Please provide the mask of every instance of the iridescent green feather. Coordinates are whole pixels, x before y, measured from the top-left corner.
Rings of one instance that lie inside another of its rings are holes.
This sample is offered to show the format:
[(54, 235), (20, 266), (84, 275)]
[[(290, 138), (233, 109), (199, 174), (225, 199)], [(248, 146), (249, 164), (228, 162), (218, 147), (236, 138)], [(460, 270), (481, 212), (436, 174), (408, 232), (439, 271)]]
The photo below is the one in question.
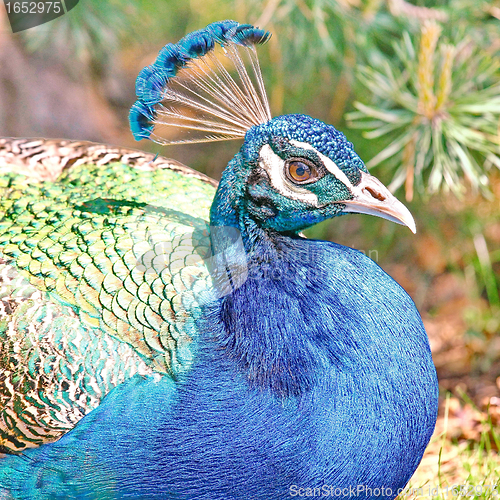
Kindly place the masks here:
[(210, 278), (204, 261), (209, 249), (207, 225), (209, 209), (214, 193), (214, 181), (173, 161), (137, 152), (84, 143), (46, 141), (0, 140), (0, 252), (1, 260), (0, 362), (0, 447), (14, 452), (57, 438), (97, 405), (108, 391), (134, 374), (170, 373), (175, 375), (190, 367), (201, 293), (210, 288)]

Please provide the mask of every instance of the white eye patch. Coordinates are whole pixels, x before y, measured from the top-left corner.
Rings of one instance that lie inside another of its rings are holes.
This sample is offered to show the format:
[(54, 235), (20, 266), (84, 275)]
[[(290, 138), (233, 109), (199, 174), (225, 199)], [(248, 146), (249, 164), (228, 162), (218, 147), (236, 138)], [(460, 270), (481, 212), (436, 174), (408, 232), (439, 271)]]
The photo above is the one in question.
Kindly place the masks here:
[(354, 193), (355, 187), (351, 182), (343, 171), (337, 166), (335, 162), (315, 149), (314, 147), (307, 143), (297, 141), (292, 139), (288, 142), (293, 145), (300, 148), (314, 151), (319, 157), (323, 163), (326, 169), (332, 174), (340, 181), (349, 189)]
[(318, 206), (318, 200), (316, 195), (308, 190), (295, 185), (287, 179), (284, 171), (285, 167), (285, 161), (274, 153), (270, 145), (266, 144), (261, 149), (259, 155), (259, 165), (268, 173), (272, 187), (278, 192), (285, 197), (303, 202), (308, 203), (314, 206)]

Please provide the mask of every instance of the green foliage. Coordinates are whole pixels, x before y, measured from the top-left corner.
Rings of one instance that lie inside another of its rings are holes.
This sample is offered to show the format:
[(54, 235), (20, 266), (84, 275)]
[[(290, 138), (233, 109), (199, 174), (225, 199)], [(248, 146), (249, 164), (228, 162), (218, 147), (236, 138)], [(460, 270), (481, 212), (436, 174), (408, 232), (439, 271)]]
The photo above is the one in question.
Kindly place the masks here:
[(387, 146), (368, 163), (369, 168), (384, 163), (384, 168), (391, 171), (393, 180), (390, 187), (394, 190), (405, 183), (407, 199), (412, 199), (414, 182), (418, 191), (436, 192), (442, 187), (458, 194), (464, 191), (464, 178), (473, 189), (485, 189), (488, 183), (488, 174), (492, 166), (500, 167), (500, 144), (498, 131), (500, 112), (500, 63), (474, 40), (472, 31), (454, 44), (440, 38), (441, 27), (436, 22), (425, 22), (422, 27), (418, 50), (415, 37), (405, 32), (401, 41), (395, 44), (395, 57), (382, 59), (370, 67), (364, 66), (359, 69), (359, 81), (370, 93), (371, 104), (355, 103), (357, 111), (347, 114), (350, 126), (364, 130), (367, 139), (386, 139)]
[(77, 73), (82, 67), (86, 69), (92, 65), (101, 65), (107, 63), (111, 54), (117, 51), (121, 40), (128, 28), (129, 14), (137, 8), (137, 0), (130, 1), (127, 9), (121, 8), (118, 2), (114, 1), (99, 2), (98, 0), (87, 0), (84, 5), (78, 5), (67, 14), (59, 18), (47, 25), (47, 29), (37, 29), (27, 30), (20, 33), (29, 51), (53, 55), (61, 60), (71, 59), (73, 64), (70, 70)]
[(391, 14), (389, 4), (380, 0), (275, 0), (255, 2), (248, 15), (251, 22), (264, 26), (273, 32), (270, 48), (274, 74), (272, 82), (273, 94), (280, 96), (271, 103), (275, 113), (294, 112), (300, 108), (324, 120), (338, 124), (341, 120), (352, 94), (355, 69), (358, 63), (378, 58), (381, 53), (392, 51), (390, 40), (397, 36), (408, 23), (408, 18), (400, 18)]
[(412, 199), (414, 191), (434, 193), (443, 188), (456, 194), (463, 193), (466, 185), (487, 195), (488, 176), (492, 168), (500, 166), (498, 130), (500, 111), (500, 90), (497, 52), (499, 47), (498, 24), (498, 8), (486, 1), (450, 0), (409, 3), (403, 0), (269, 0), (255, 3), (249, 13), (250, 21), (266, 25), (275, 35), (271, 45), (274, 78), (271, 85), (272, 106), (275, 113), (303, 110), (342, 127), (342, 117), (355, 100), (356, 111), (346, 115), (350, 126), (364, 132), (363, 137), (378, 142), (372, 146), (354, 136), (358, 150), (364, 158), (374, 157), (367, 165), (380, 167), (376, 173), (392, 180), (391, 188), (395, 190), (405, 183), (407, 199)]
[(115, 64), (121, 50), (136, 45), (154, 45), (156, 50), (170, 39), (175, 40), (183, 36), (191, 16), (189, 4), (184, 2), (141, 0), (130, 0), (123, 2), (116, 0), (86, 0), (81, 2), (67, 14), (49, 23), (45, 29), (37, 29), (27, 30), (19, 34), (30, 52), (37, 52), (45, 56), (54, 57), (63, 62), (70, 73), (79, 77), (98, 76), (106, 71), (106, 66)]

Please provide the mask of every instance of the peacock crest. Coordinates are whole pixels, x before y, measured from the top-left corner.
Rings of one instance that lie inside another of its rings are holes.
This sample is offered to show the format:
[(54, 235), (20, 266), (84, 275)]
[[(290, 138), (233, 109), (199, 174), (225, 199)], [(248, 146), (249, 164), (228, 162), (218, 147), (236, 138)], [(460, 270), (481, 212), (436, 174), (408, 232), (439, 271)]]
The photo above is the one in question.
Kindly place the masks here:
[[(160, 52), (155, 62), (142, 70), (136, 81), (136, 92), (138, 99), (131, 109), (130, 116), (131, 129), (136, 139), (147, 138), (162, 144), (207, 142), (243, 138), (251, 126), (265, 123), (272, 119), (255, 46), (269, 40), (270, 33), (249, 25), (240, 25), (234, 21), (224, 21), (215, 23), (187, 35), (176, 44), (167, 44)], [(172, 135), (172, 129), (183, 131), (181, 138)]]

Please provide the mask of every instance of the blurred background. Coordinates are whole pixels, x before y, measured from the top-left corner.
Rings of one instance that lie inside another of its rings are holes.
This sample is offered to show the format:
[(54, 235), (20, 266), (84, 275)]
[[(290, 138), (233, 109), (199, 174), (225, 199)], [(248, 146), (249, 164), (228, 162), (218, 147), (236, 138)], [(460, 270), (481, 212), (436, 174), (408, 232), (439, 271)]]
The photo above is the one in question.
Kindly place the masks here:
[(179, 160), (217, 179), (239, 147), (238, 141), (196, 145), (160, 147), (148, 141), (134, 142), (128, 127), (128, 109), (135, 100), (134, 81), (141, 68), (153, 62), (160, 47), (212, 22), (228, 18), (272, 30), (272, 39), (258, 50), (273, 114), (307, 113), (342, 129), (370, 170), (407, 202), (419, 228), (416, 237), (406, 229), (383, 220), (356, 215), (331, 220), (308, 231), (310, 237), (329, 239), (363, 250), (406, 288), (417, 304), (428, 332), (440, 381), (443, 402), (436, 437), (422, 465), (420, 480), (436, 481), (436, 466), (447, 481), (500, 481), (500, 463), (496, 458), (500, 443), (496, 430), (500, 423), (500, 1), (464, 0), (248, 0), (83, 0), (67, 14), (44, 25), (12, 35), (4, 6), (0, 4), (0, 136), (12, 136), (84, 139), (150, 151)]

